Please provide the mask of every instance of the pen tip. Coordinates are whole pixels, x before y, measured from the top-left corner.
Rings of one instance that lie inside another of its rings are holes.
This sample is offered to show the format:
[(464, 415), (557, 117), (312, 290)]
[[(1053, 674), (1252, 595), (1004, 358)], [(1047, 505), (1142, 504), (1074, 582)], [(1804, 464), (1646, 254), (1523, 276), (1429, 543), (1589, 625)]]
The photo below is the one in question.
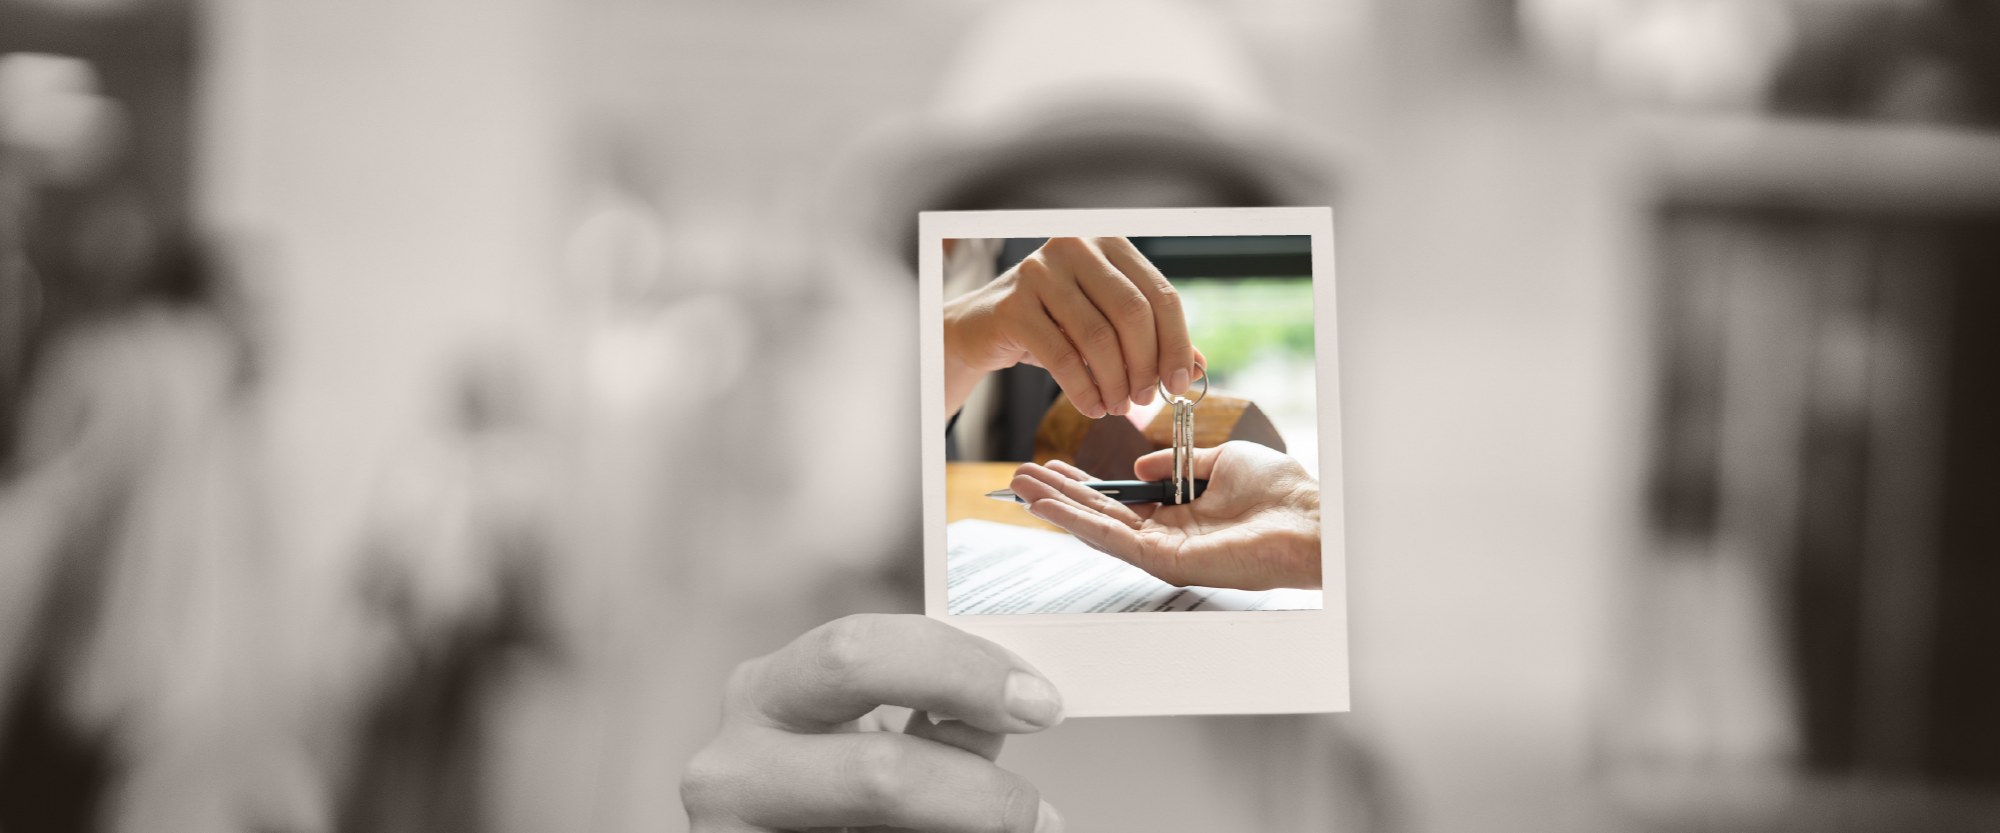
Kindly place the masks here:
[(1017, 500), (1016, 494), (1010, 489), (1002, 489), (986, 493), (986, 497), (998, 500), (1009, 501), (1013, 501)]

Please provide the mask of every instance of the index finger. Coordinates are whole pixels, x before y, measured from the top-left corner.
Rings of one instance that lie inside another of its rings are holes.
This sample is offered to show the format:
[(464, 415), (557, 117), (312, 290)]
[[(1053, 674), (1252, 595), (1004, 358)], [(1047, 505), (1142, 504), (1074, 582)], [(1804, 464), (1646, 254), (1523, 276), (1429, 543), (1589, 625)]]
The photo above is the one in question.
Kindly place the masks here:
[(1196, 359), (1179, 293), (1166, 278), (1127, 238), (1105, 238), (1098, 243), (1106, 257), (1138, 287), (1151, 304), (1157, 336), (1157, 374), (1170, 394), (1184, 394), (1196, 376)]
[(1133, 509), (1102, 493), (1084, 486), (1082, 481), (1033, 463), (1027, 463), (1020, 467), (1009, 485), (1017, 495), (1031, 507), (1036, 501), (1048, 499), (1064, 499), (1090, 510), (1107, 515), (1129, 526), (1136, 526), (1143, 520)]
[(741, 677), (743, 699), (763, 720), (783, 728), (820, 733), (859, 717), (881, 705), (896, 705), (949, 716), (986, 731), (1002, 733), (1038, 732), (1062, 720), (1062, 704), (1054, 687), (1032, 667), (1000, 646), (924, 616), (866, 614), (846, 617), (816, 628), (782, 649), (747, 665)]
[(1044, 313), (1021, 321), (1021, 335), (1034, 359), (1049, 372), (1079, 412), (1094, 419), (1108, 413), (1107, 403), (1080, 351), (1070, 341), (1053, 320)]
[(1114, 326), (1127, 377), (1126, 400), (1144, 405), (1152, 403), (1148, 394), (1160, 376), (1158, 366), (1158, 331), (1153, 312), (1153, 300), (1137, 286), (1151, 279), (1143, 274), (1128, 274), (1132, 267), (1120, 265), (1099, 248), (1087, 246), (1082, 249), (1087, 255), (1071, 265), (1081, 290)]

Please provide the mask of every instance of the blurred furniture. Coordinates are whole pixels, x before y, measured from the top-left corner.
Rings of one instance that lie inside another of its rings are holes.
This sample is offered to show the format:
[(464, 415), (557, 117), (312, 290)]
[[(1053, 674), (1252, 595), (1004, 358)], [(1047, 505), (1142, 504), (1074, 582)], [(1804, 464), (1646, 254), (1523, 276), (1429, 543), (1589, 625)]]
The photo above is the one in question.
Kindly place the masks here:
[[(1107, 479), (1130, 478), (1137, 457), (1172, 446), (1172, 408), (1160, 407), (1142, 433), (1130, 418), (1111, 416), (1093, 420), (1079, 413), (1065, 397), (1050, 405), (1035, 433), (1035, 461), (1043, 464), (1056, 459), (1067, 461), (1096, 476)], [(1236, 440), (1255, 442), (1284, 452), (1286, 445), (1269, 418), (1255, 404), (1246, 399), (1213, 393), (1201, 397), (1195, 408), (1195, 446), (1205, 448)]]
[(1991, 472), (2000, 462), (1992, 368), (1999, 366), (2000, 132), (1954, 125), (1787, 116), (1652, 114), (1635, 122), (1654, 174), (1657, 380), (1649, 513), (1655, 545), (1638, 566), (1626, 695), (1605, 741), (1609, 791), (1646, 830), (1990, 831), (2000, 811), (2000, 659), (2000, 616), (1991, 602), (2000, 587), (1992, 556), (2000, 547)]
[(985, 520), (1032, 528), (1055, 530), (1059, 529), (1030, 515), (1023, 506), (986, 497), (987, 492), (1008, 488), (1015, 471), (1022, 464), (1015, 462), (947, 462), (946, 467), (946, 496), (947, 522), (969, 519)]

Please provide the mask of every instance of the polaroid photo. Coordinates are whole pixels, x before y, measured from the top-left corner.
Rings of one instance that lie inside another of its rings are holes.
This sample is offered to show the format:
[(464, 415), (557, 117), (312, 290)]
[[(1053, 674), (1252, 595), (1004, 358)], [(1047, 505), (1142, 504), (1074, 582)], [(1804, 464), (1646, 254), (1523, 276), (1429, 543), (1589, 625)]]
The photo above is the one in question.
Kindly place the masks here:
[(1338, 368), (1332, 217), (1328, 208), (929, 212), (921, 214), (919, 248), (926, 613), (1017, 652), (1056, 682), (1071, 716), (1333, 712), (1349, 704)]

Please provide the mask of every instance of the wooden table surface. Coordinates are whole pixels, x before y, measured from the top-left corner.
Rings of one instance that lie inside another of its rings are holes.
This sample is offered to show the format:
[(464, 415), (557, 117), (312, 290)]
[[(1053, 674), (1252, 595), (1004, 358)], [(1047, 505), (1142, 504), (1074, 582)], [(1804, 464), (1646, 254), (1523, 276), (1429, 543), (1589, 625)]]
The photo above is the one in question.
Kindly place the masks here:
[(1024, 527), (1053, 530), (1057, 528), (1030, 515), (1023, 505), (991, 499), (985, 496), (987, 492), (1008, 488), (1015, 470), (1021, 464), (1016, 462), (947, 462), (946, 466), (947, 522), (971, 518), (1011, 524)]

